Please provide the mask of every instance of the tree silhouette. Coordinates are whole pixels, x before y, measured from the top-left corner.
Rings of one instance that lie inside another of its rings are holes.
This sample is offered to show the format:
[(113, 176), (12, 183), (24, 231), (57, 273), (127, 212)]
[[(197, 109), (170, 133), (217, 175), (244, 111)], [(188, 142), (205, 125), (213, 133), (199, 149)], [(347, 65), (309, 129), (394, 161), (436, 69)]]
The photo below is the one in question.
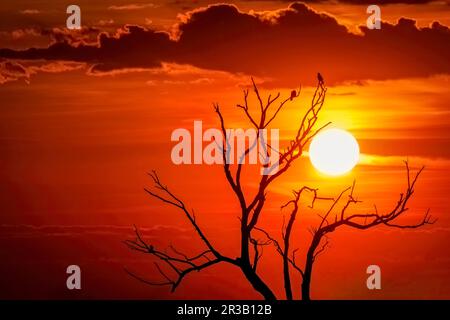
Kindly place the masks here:
[[(227, 263), (240, 269), (253, 288), (267, 300), (275, 300), (276, 296), (274, 292), (261, 276), (258, 267), (258, 263), (262, 256), (262, 247), (272, 244), (281, 256), (286, 299), (293, 299), (292, 287), (290, 273), (292, 269), (300, 273), (302, 280), (301, 285), (302, 299), (310, 300), (310, 288), (313, 266), (317, 256), (325, 250), (328, 244), (327, 235), (343, 225), (363, 230), (382, 225), (399, 228), (416, 228), (433, 222), (427, 211), (422, 221), (415, 225), (396, 225), (394, 220), (407, 210), (406, 206), (414, 191), (414, 186), (423, 168), (417, 173), (411, 181), (408, 163), (406, 163), (408, 184), (406, 192), (401, 195), (393, 210), (385, 214), (379, 214), (375, 207), (375, 213), (346, 215), (346, 210), (352, 204), (359, 202), (353, 195), (354, 185), (340, 193), (337, 198), (323, 197), (318, 196), (318, 190), (305, 186), (294, 192), (294, 198), (286, 203), (283, 207), (293, 206), (288, 221), (282, 229), (282, 239), (281, 243), (258, 225), (262, 213), (266, 203), (268, 187), (277, 179), (286, 173), (295, 161), (301, 157), (307, 145), (316, 134), (330, 123), (315, 129), (318, 117), (323, 106), (327, 90), (320, 74), (310, 105), (301, 119), (295, 135), (283, 151), (268, 149), (264, 151), (267, 157), (273, 152), (279, 152), (278, 171), (270, 175), (261, 175), (255, 196), (248, 197), (241, 182), (243, 166), (241, 162), (232, 168), (227, 160), (230, 146), (224, 138), (221, 147), (224, 174), (239, 204), (240, 210), (240, 251), (237, 257), (229, 257), (220, 252), (208, 238), (199, 225), (193, 210), (189, 210), (183, 200), (162, 183), (156, 171), (149, 173), (155, 188), (144, 190), (151, 196), (180, 210), (188, 220), (205, 246), (197, 255), (189, 256), (170, 246), (168, 250), (160, 250), (149, 244), (144, 240), (135, 225), (135, 239), (123, 241), (129, 248), (155, 257), (160, 263), (155, 262), (155, 266), (161, 276), (161, 281), (149, 281), (126, 269), (129, 275), (149, 285), (162, 286), (169, 286), (172, 292), (176, 290), (184, 278), (192, 272), (202, 270), (219, 263)], [(299, 201), (303, 192), (313, 193), (312, 208), (317, 200), (321, 200), (333, 202), (328, 211), (322, 216), (319, 226), (311, 230), (312, 240), (306, 255), (305, 267), (301, 268), (296, 262), (297, 249), (291, 250), (290, 246), (297, 214), (299, 210)], [(258, 129), (266, 129), (277, 117), (285, 105), (300, 96), (301, 88), (292, 92), (287, 98), (281, 99), (280, 92), (264, 101), (252, 77), (252, 90), (259, 104), (258, 118), (251, 114), (249, 103), (249, 89), (244, 89), (244, 103), (238, 105), (253, 128)], [(214, 109), (219, 118), (222, 135), (226, 137), (225, 121), (218, 104), (214, 104)], [(349, 192), (348, 199), (338, 215), (334, 211), (344, 195)], [(253, 236), (258, 232), (267, 237), (267, 241), (261, 241)], [(247, 155), (255, 145), (246, 146), (243, 156)], [(165, 264), (163, 269), (159, 263)]]
[[(266, 231), (260, 227), (258, 230), (264, 233), (270, 242), (274, 244), (278, 252), (282, 256), (283, 262), (284, 285), (287, 300), (293, 299), (290, 277), (290, 267), (300, 273), (302, 279), (301, 286), (302, 300), (310, 300), (310, 293), (311, 279), (314, 263), (316, 259), (327, 247), (329, 243), (327, 234), (333, 232), (339, 227), (344, 226), (364, 230), (375, 227), (379, 225), (383, 225), (394, 228), (407, 229), (417, 228), (427, 224), (433, 224), (438, 219), (432, 220), (428, 209), (422, 220), (415, 224), (409, 225), (398, 224), (393, 221), (408, 210), (406, 206), (414, 191), (414, 187), (418, 178), (424, 167), (419, 170), (411, 181), (410, 169), (407, 161), (405, 161), (405, 165), (407, 173), (407, 187), (405, 192), (400, 194), (399, 199), (394, 207), (390, 212), (383, 214), (379, 214), (376, 206), (374, 206), (374, 212), (365, 214), (353, 214), (347, 215), (347, 210), (351, 204), (355, 204), (361, 202), (354, 197), (354, 193), (355, 183), (341, 192), (335, 199), (331, 198), (319, 197), (315, 188), (303, 187), (297, 191), (293, 191), (294, 197), (282, 207), (293, 206), (287, 226), (282, 231), (283, 244), (282, 245)], [(292, 231), (299, 208), (300, 197), (305, 190), (313, 193), (313, 199), (310, 207), (312, 209), (316, 200), (329, 200), (333, 203), (322, 217), (318, 227), (311, 228), (312, 239), (306, 255), (306, 260), (304, 268), (298, 266), (295, 258), (296, 250), (293, 250), (290, 257), (289, 245), (291, 240)], [(349, 193), (345, 202), (340, 211), (336, 213), (333, 211), (346, 193)]]

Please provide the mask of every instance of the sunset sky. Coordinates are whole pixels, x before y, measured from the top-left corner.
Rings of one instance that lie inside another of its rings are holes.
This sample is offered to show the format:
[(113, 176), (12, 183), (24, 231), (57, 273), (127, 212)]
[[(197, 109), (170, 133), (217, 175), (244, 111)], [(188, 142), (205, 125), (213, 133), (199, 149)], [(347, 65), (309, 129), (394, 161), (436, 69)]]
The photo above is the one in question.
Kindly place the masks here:
[[(174, 165), (171, 160), (171, 132), (178, 127), (193, 130), (193, 120), (202, 120), (206, 128), (220, 126), (211, 104), (219, 102), (229, 128), (249, 126), (236, 104), (243, 101), (242, 90), (250, 85), (252, 75), (265, 98), (270, 92), (288, 97), (292, 89), (302, 86), (301, 96), (286, 107), (271, 127), (279, 128), (282, 140), (291, 138), (312, 98), (317, 72), (323, 74), (328, 90), (319, 126), (331, 121), (331, 126), (352, 132), (360, 145), (360, 163), (348, 174), (334, 178), (318, 173), (304, 154), (287, 175), (271, 187), (261, 224), (274, 235), (279, 236), (283, 221), (280, 206), (291, 198), (291, 190), (307, 185), (318, 188), (323, 195), (334, 196), (356, 181), (355, 193), (361, 201), (351, 212), (370, 212), (376, 204), (379, 211), (391, 209), (407, 185), (403, 161), (408, 159), (413, 170), (426, 166), (403, 221), (410, 224), (419, 221), (428, 207), (437, 223), (419, 229), (403, 230), (380, 227), (363, 232), (343, 227), (330, 235), (331, 246), (318, 258), (313, 275), (312, 296), (316, 299), (450, 299), (450, 200), (449, 195), (450, 147), (450, 1), (390, 1), (318, 0), (294, 3), (290, 1), (181, 1), (80, 1), (82, 30), (66, 29), (66, 1), (54, 0), (28, 1), (21, 0), (0, 2), (0, 197), (2, 205), (0, 219), (0, 298), (135, 298), (152, 299), (213, 298), (260, 299), (237, 269), (223, 264), (188, 276), (174, 294), (166, 287), (148, 287), (125, 274), (124, 267), (152, 280), (160, 277), (150, 256), (130, 251), (122, 241), (133, 237), (133, 224), (139, 227), (148, 241), (161, 248), (173, 244), (194, 255), (202, 244), (180, 212), (148, 196), (143, 188), (153, 185), (146, 172), (153, 170), (196, 212), (197, 221), (218, 247), (232, 256), (238, 255), (239, 207), (219, 165)], [(302, 258), (311, 237), (306, 228), (317, 224), (321, 206), (309, 210), (307, 198), (303, 201), (294, 241)], [(283, 298), (282, 270), (279, 257), (273, 249), (267, 249), (262, 274)], [(82, 291), (69, 291), (66, 287), (66, 267), (72, 263), (82, 267)], [(382, 269), (382, 290), (369, 291), (366, 286), (366, 268), (373, 263)], [(380, 4), (382, 21), (381, 30), (369, 30), (366, 26), (368, 4)], [(253, 192), (256, 182), (247, 179), (244, 186)], [(295, 277), (294, 290), (299, 292), (299, 279)], [(256, 99), (251, 106), (257, 110)]]

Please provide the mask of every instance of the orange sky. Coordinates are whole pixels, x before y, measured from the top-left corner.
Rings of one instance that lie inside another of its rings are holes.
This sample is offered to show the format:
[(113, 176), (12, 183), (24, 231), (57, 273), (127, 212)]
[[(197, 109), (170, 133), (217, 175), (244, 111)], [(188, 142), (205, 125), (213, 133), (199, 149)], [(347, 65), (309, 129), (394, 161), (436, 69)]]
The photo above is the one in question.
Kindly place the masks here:
[[(238, 206), (219, 166), (176, 166), (170, 161), (171, 131), (182, 126), (192, 131), (193, 120), (203, 120), (206, 127), (218, 126), (211, 102), (219, 102), (230, 127), (244, 126), (241, 110), (234, 105), (242, 102), (242, 90), (254, 75), (264, 95), (279, 92), (287, 96), (292, 89), (303, 83), (301, 98), (288, 106), (274, 124), (284, 139), (292, 135), (305, 107), (310, 103), (316, 71), (322, 71), (330, 89), (318, 125), (332, 121), (332, 126), (349, 130), (359, 141), (362, 157), (355, 169), (343, 176), (334, 179), (318, 174), (304, 155), (286, 176), (272, 186), (262, 225), (278, 236), (282, 225), (280, 206), (289, 199), (291, 190), (305, 185), (318, 187), (322, 194), (333, 196), (356, 180), (356, 193), (363, 201), (353, 212), (371, 211), (375, 202), (380, 211), (391, 207), (406, 184), (402, 161), (408, 158), (413, 168), (426, 166), (403, 222), (417, 222), (428, 207), (438, 223), (415, 230), (396, 230), (381, 227), (365, 232), (342, 228), (331, 235), (331, 247), (319, 258), (313, 274), (312, 297), (319, 299), (450, 299), (449, 255), (450, 227), (448, 192), (450, 163), (449, 142), (449, 44), (450, 6), (443, 1), (416, 5), (397, 4), (382, 6), (383, 30), (364, 33), (365, 6), (342, 3), (313, 3), (288, 9), (289, 1), (234, 1), (239, 10), (223, 5), (215, 14), (206, 1), (136, 2), (132, 10), (119, 1), (79, 1), (83, 19), (83, 33), (64, 30), (65, 12), (64, 1), (19, 1), (0, 5), (0, 119), (0, 195), (3, 206), (0, 227), (0, 298), (259, 298), (236, 269), (222, 265), (189, 276), (173, 295), (167, 288), (145, 286), (126, 275), (124, 266), (152, 279), (159, 277), (150, 257), (129, 251), (121, 242), (131, 237), (133, 223), (140, 227), (149, 241), (163, 248), (171, 243), (194, 254), (201, 244), (180, 213), (145, 195), (142, 187), (152, 185), (145, 173), (152, 169), (197, 212), (198, 221), (218, 247), (231, 255), (238, 254)], [(261, 269), (264, 277), (283, 298), (282, 275), (279, 257), (268, 249)], [(303, 251), (311, 236), (305, 228), (317, 223), (320, 207), (310, 211), (305, 200), (298, 223), (294, 243)], [(65, 267), (77, 263), (83, 269), (83, 290), (76, 292), (65, 289)], [(365, 268), (371, 264), (381, 265), (383, 290), (367, 291)], [(90, 46), (101, 31), (109, 32), (92, 53)], [(172, 32), (167, 39), (154, 34), (152, 30)], [(24, 50), (39, 46), (39, 54), (7, 50)], [(146, 29), (123, 29), (125, 24), (141, 26)], [(276, 19), (279, 24), (265, 25), (263, 19)], [(277, 44), (259, 41), (258, 33)], [(417, 21), (416, 26), (405, 20), (398, 22), (403, 16)], [(245, 181), (245, 187), (254, 190), (254, 181)], [(295, 279), (294, 290), (298, 293), (300, 279)], [(55, 42), (67, 47), (51, 49)]]

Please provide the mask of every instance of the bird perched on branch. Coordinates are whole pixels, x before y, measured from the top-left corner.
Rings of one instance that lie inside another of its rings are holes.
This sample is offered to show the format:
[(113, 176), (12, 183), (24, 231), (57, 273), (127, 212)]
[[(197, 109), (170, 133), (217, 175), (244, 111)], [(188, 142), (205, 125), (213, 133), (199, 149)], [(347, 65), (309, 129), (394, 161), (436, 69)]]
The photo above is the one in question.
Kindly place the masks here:
[(318, 72), (317, 75), (318, 80), (320, 85), (323, 85), (324, 84), (324, 80), (321, 74)]
[(297, 94), (296, 90), (292, 90), (291, 93), (290, 97), (290, 101), (292, 101), (297, 95)]

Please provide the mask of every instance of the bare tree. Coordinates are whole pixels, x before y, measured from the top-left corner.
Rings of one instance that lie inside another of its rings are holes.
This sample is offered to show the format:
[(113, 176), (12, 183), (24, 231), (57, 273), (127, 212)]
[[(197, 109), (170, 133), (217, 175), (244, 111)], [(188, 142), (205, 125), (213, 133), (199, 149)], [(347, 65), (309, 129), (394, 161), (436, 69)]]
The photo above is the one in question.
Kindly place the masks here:
[[(361, 230), (366, 230), (381, 225), (393, 228), (408, 229), (418, 228), (425, 225), (435, 223), (437, 219), (433, 220), (429, 213), (429, 208), (421, 220), (414, 224), (399, 224), (394, 221), (408, 210), (407, 204), (414, 192), (414, 187), (424, 167), (419, 170), (412, 179), (408, 162), (405, 160), (405, 164), (407, 175), (407, 186), (405, 192), (401, 193), (397, 202), (391, 211), (383, 214), (379, 213), (375, 204), (374, 207), (374, 213), (369, 213), (347, 214), (350, 205), (362, 202), (354, 197), (354, 193), (355, 183), (341, 192), (335, 199), (331, 198), (321, 197), (317, 196), (317, 189), (313, 189), (308, 187), (303, 187), (298, 191), (293, 191), (295, 197), (283, 206), (293, 205), (288, 223), (282, 230), (283, 246), (264, 229), (257, 229), (265, 234), (269, 241), (273, 243), (283, 260), (283, 269), (286, 297), (288, 300), (292, 299), (292, 291), (290, 279), (290, 269), (291, 267), (301, 275), (301, 292), (303, 300), (311, 300), (310, 291), (313, 266), (318, 256), (324, 252), (329, 243), (328, 234), (333, 232), (342, 226), (346, 226)], [(324, 215), (320, 215), (320, 223), (317, 227), (309, 229), (312, 235), (312, 239), (308, 250), (306, 256), (304, 268), (297, 266), (295, 256), (297, 250), (293, 250), (290, 257), (289, 245), (291, 240), (292, 230), (299, 208), (299, 203), (300, 197), (303, 191), (309, 191), (313, 193), (313, 199), (310, 207), (312, 209), (316, 200), (330, 200), (332, 203)], [(347, 198), (340, 210), (335, 210), (346, 193), (348, 193)]]
[[(408, 168), (408, 188), (405, 196), (401, 195), (399, 203), (393, 211), (385, 215), (371, 214), (346, 216), (345, 211), (350, 204), (356, 202), (353, 198), (353, 187), (348, 201), (339, 218), (330, 223), (329, 216), (347, 189), (336, 199), (319, 197), (316, 189), (305, 187), (294, 193), (295, 197), (284, 206), (294, 205), (289, 220), (283, 231), (283, 243), (281, 244), (258, 225), (262, 213), (266, 203), (268, 188), (274, 181), (287, 172), (294, 162), (301, 157), (305, 148), (312, 138), (329, 123), (316, 129), (316, 122), (325, 100), (326, 90), (322, 77), (320, 76), (310, 105), (301, 119), (295, 135), (284, 150), (266, 150), (268, 156), (272, 152), (279, 152), (278, 170), (273, 175), (261, 175), (256, 193), (249, 197), (241, 181), (243, 168), (242, 162), (232, 168), (227, 160), (230, 146), (224, 138), (221, 146), (224, 175), (240, 206), (240, 251), (236, 257), (229, 257), (221, 253), (202, 230), (197, 221), (193, 210), (189, 210), (185, 203), (166, 186), (162, 183), (155, 170), (149, 174), (154, 183), (154, 190), (144, 189), (148, 194), (157, 199), (180, 210), (192, 226), (204, 245), (204, 249), (191, 257), (170, 246), (168, 250), (160, 250), (145, 242), (135, 226), (135, 240), (126, 240), (125, 244), (130, 248), (155, 257), (159, 262), (154, 263), (161, 276), (162, 281), (149, 281), (127, 270), (131, 276), (147, 284), (161, 286), (170, 286), (173, 293), (187, 275), (194, 271), (200, 271), (218, 263), (227, 263), (240, 269), (245, 277), (255, 290), (268, 300), (276, 300), (275, 293), (260, 275), (258, 264), (263, 252), (262, 248), (271, 243), (275, 245), (276, 249), (282, 256), (285, 291), (287, 299), (293, 299), (289, 269), (293, 268), (303, 276), (302, 288), (303, 298), (309, 299), (309, 290), (314, 259), (326, 248), (326, 242), (318, 249), (326, 235), (342, 225), (365, 229), (381, 224), (395, 226), (391, 221), (407, 210), (406, 205), (413, 191), (418, 174), (410, 185)], [(307, 254), (306, 264), (303, 270), (295, 263), (296, 250), (290, 251), (290, 243), (301, 194), (305, 191), (313, 192), (314, 196), (311, 206), (318, 200), (331, 200), (333, 204), (328, 212), (324, 215), (321, 223), (313, 234), (313, 239)], [(279, 93), (274, 96), (269, 95), (266, 100), (262, 97), (255, 82), (252, 77), (252, 90), (258, 102), (258, 113), (249, 109), (249, 89), (244, 90), (244, 103), (236, 105), (244, 114), (251, 126), (258, 130), (267, 128), (277, 117), (285, 105), (299, 97), (301, 89), (292, 91), (289, 97), (281, 100)], [(225, 121), (218, 104), (214, 104), (214, 109), (219, 118), (222, 135), (227, 138)], [(265, 242), (254, 237), (255, 232), (264, 233), (268, 238)], [(356, 221), (362, 218), (371, 220), (371, 222), (362, 224)], [(253, 146), (248, 146), (242, 156), (246, 156)], [(431, 223), (427, 215), (422, 224)]]

